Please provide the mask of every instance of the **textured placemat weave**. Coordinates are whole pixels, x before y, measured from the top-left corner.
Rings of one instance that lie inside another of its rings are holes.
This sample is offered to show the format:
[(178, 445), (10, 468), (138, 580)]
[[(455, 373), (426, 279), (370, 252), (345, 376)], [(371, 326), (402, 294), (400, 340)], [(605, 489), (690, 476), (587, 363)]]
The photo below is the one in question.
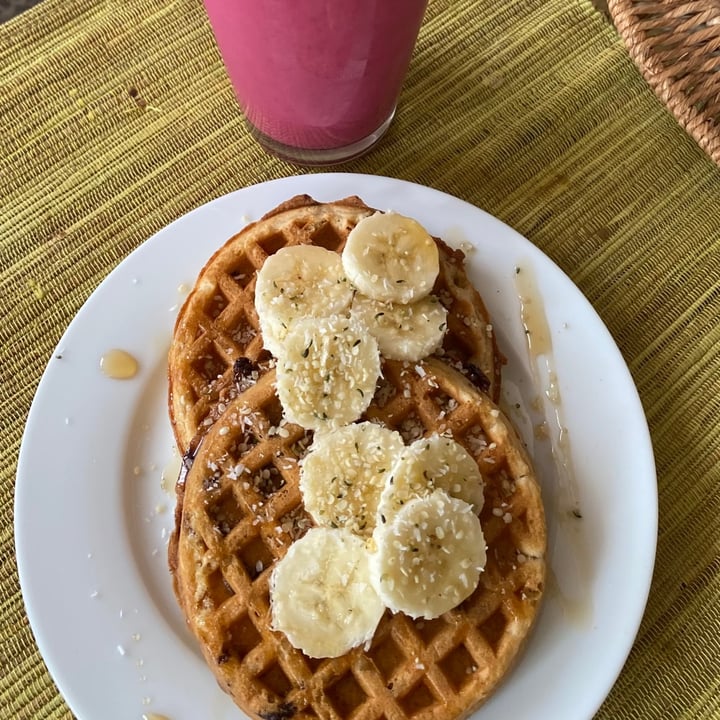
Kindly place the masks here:
[[(347, 170), (401, 177), (447, 191), (490, 211), (531, 239), (571, 276), (602, 316), (620, 346), (638, 385), (652, 432), (659, 476), (660, 532), (655, 579), (645, 619), (625, 669), (598, 718), (713, 718), (720, 714), (720, 518), (720, 328), (720, 171), (682, 130), (645, 84), (614, 30), (586, 0), (432, 0), (400, 109), (389, 135), (372, 155), (348, 165)], [(126, 2), (49, 0), (0, 27), (0, 301), (4, 318), (0, 328), (0, 711), (2, 718), (71, 718), (42, 664), (25, 617), (13, 551), (12, 512), (16, 462), (24, 421), (43, 367), (68, 322), (107, 273), (150, 235), (190, 209), (241, 186), (297, 172), (294, 168), (264, 155), (246, 134), (198, 0), (130, 0)]]
[(643, 75), (659, 97), (714, 161), (720, 164), (720, 4), (715, 0), (609, 0), (608, 5), (615, 24)]

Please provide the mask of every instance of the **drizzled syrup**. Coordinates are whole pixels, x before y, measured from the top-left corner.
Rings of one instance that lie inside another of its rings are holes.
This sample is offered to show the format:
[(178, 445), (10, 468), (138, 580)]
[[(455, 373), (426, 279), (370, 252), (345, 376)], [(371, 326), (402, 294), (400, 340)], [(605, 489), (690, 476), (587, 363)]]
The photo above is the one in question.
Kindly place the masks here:
[[(540, 393), (531, 403), (531, 409), (544, 418), (534, 428), (535, 440), (549, 441), (556, 472), (556, 483), (551, 509), (558, 525), (549, 542), (551, 554), (556, 566), (548, 572), (548, 591), (555, 596), (565, 617), (575, 623), (586, 623), (592, 620), (592, 605), (590, 591), (592, 566), (591, 557), (582, 525), (582, 514), (579, 489), (573, 462), (570, 435), (565, 422), (563, 405), (553, 349), (552, 337), (543, 301), (532, 267), (528, 264), (516, 268), (515, 279), (533, 386)], [(559, 575), (557, 567), (563, 567), (563, 572)]]
[(100, 362), (100, 369), (106, 376), (112, 379), (128, 379), (132, 378), (137, 374), (139, 366), (137, 359), (125, 350), (119, 349), (111, 349), (102, 355)]

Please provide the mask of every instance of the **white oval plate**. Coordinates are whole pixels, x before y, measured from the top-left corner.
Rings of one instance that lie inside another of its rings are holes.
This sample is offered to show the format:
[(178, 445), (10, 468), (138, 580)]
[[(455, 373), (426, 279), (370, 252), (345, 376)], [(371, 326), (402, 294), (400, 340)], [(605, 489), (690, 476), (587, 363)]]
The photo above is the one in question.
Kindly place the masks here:
[[(505, 402), (535, 456), (548, 514), (550, 575), (545, 603), (522, 658), (498, 691), (476, 714), (477, 720), (544, 717), (571, 720), (590, 719), (612, 687), (631, 647), (645, 607), (654, 561), (657, 521), (656, 479), (649, 433), (636, 389), (616, 345), (594, 310), (566, 275), (531, 243), (488, 214), (447, 194), (396, 179), (348, 174), (315, 174), (281, 179), (245, 188), (198, 208), (157, 233), (120, 264), (96, 290), (68, 327), (42, 378), (27, 421), (17, 472), (15, 528), (20, 578), (28, 615), (43, 657), (62, 694), (79, 720), (141, 718), (144, 713), (159, 712), (174, 720), (227, 720), (244, 716), (219, 689), (186, 628), (174, 600), (166, 560), (166, 543), (172, 524), (173, 499), (160, 483), (163, 469), (173, 467), (173, 442), (166, 411), (166, 356), (178, 306), (209, 255), (248, 222), (295, 194), (306, 193), (326, 201), (357, 193), (370, 205), (415, 216), (434, 234), (475, 246), (468, 259), (470, 274), (486, 302), (508, 361), (504, 371)], [(515, 403), (534, 408), (543, 388), (532, 381), (515, 276), (516, 266), (533, 273), (551, 330), (562, 401), (562, 423), (567, 427), (583, 519), (567, 518), (549, 440), (534, 440), (533, 428), (543, 419), (534, 411), (516, 410)], [(138, 358), (141, 370), (132, 380), (107, 379), (99, 369), (100, 356), (112, 348), (122, 348)]]

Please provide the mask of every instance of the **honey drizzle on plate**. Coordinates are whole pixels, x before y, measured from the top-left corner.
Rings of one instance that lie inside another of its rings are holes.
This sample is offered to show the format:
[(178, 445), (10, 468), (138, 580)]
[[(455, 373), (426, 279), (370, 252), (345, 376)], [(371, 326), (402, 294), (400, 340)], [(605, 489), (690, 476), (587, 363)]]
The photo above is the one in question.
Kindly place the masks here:
[[(549, 440), (557, 478), (554, 508), (559, 530), (563, 538), (561, 543), (556, 543), (554, 550), (563, 555), (563, 567), (572, 567), (568, 575), (573, 578), (557, 577), (557, 572), (549, 567), (547, 589), (556, 596), (564, 616), (576, 624), (592, 621), (591, 584), (591, 558), (583, 531), (579, 489), (572, 458), (570, 435), (565, 422), (561, 394), (553, 351), (552, 337), (543, 301), (535, 275), (529, 264), (515, 269), (515, 283), (520, 305), (520, 315), (526, 339), (526, 346), (533, 386), (542, 394), (531, 403), (533, 410), (545, 418), (535, 429), (535, 438)], [(568, 584), (573, 586), (572, 593), (566, 588)]]
[(561, 509), (577, 518), (581, 518), (578, 487), (572, 459), (569, 434), (564, 421), (562, 402), (553, 352), (552, 339), (543, 303), (533, 271), (528, 267), (516, 268), (515, 280), (519, 298), (521, 319), (524, 329), (531, 373), (534, 386), (540, 390), (546, 401), (540, 399), (534, 403), (539, 411), (550, 409), (549, 413), (545, 411), (545, 426), (543, 430), (551, 440), (553, 457), (557, 468), (561, 503)]
[(100, 360), (100, 369), (106, 376), (112, 379), (131, 379), (138, 373), (138, 363), (137, 359), (125, 350), (117, 349), (111, 349), (104, 353)]
[(162, 471), (160, 484), (163, 491), (169, 494), (174, 493), (176, 484), (182, 465), (182, 458), (177, 450), (173, 445), (173, 451), (171, 456)]

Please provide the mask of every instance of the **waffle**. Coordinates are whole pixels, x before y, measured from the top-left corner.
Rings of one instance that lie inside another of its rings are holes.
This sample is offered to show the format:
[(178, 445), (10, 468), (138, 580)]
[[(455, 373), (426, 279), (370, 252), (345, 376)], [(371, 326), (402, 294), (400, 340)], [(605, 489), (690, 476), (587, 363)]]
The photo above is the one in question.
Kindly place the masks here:
[(507, 673), (528, 634), (539, 606), (544, 584), (546, 531), (539, 487), (521, 441), (498, 407), (458, 372), (433, 357), (413, 367), (392, 361), (365, 417), (399, 431), (407, 442), (434, 432), (450, 433), (474, 456), (485, 478), (485, 503), (480, 517), (488, 547), (486, 568), (474, 593), (456, 608), (433, 620), (413, 620), (404, 614), (385, 612), (369, 649), (357, 648), (338, 658), (313, 660), (291, 646), (283, 634), (270, 630), (269, 578), (274, 564), (313, 523), (301, 503), (298, 462), (311, 442), (310, 432), (282, 422), (282, 408), (274, 392), (274, 369), (259, 377), (258, 381), (229, 403), (223, 415), (206, 433), (178, 486), (177, 527), (171, 539), (169, 557), (178, 599), (218, 683), (249, 716), (266, 720), (340, 720), (346, 718), (369, 720), (459, 720), (478, 707)]
[[(187, 451), (194, 436), (203, 432), (214, 422), (252, 374), (254, 379), (272, 365), (272, 358), (264, 348), (254, 304), (255, 273), (270, 254), (287, 245), (313, 244), (340, 252), (350, 231), (362, 218), (376, 212), (355, 197), (321, 205), (305, 194), (284, 203), (233, 237), (210, 258), (178, 315), (169, 357), (169, 411), (178, 448), (183, 453)], [(464, 254), (437, 240), (440, 253), (440, 273), (433, 291), (448, 309), (448, 328), (441, 353), (495, 399), (499, 397), (502, 359), (498, 351), (488, 314), (479, 294), (471, 285), (464, 268)]]

